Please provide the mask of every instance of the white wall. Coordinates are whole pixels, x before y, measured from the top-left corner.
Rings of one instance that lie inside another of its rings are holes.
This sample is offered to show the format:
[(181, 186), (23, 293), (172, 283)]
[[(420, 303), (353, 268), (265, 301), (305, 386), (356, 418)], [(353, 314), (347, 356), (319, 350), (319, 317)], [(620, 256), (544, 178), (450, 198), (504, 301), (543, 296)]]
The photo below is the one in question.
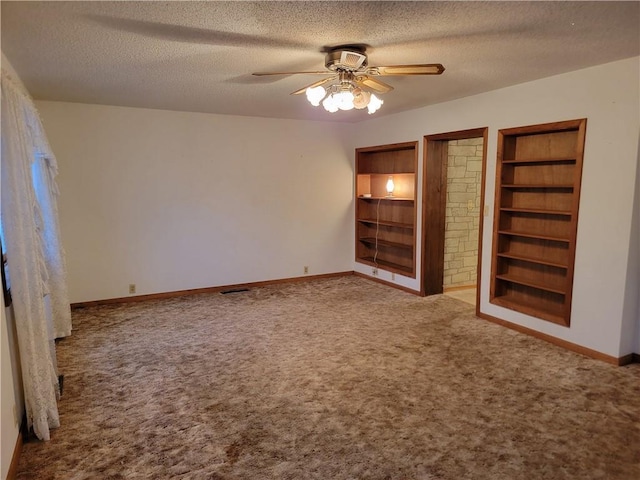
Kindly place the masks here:
[(61, 192), (59, 207), (62, 236), (66, 251), (71, 302), (77, 302), (127, 296), (129, 283), (137, 284), (137, 295), (303, 276), (303, 266), (308, 266), (310, 275), (353, 270), (353, 257), (352, 152), (344, 148), (343, 135), (350, 125), (190, 113), (53, 102), (36, 102), (47, 134), (59, 164), (58, 184)]
[[(300, 276), (304, 265), (309, 265), (312, 274), (352, 270), (370, 273), (370, 269), (353, 261), (353, 148), (420, 139), (420, 179), (422, 175), (422, 139), (424, 135), (489, 126), (487, 178), (485, 200), (490, 213), (484, 220), (480, 311), (615, 357), (630, 354), (635, 342), (626, 340), (637, 324), (638, 256), (632, 252), (632, 224), (638, 151), (639, 58), (633, 58), (352, 125), (344, 125), (173, 112), (50, 102), (36, 102), (60, 166), (62, 236), (67, 250), (71, 296), (74, 302), (126, 296), (128, 283), (136, 283), (140, 294)], [(588, 121), (584, 161), (571, 325), (569, 329), (488, 303), (497, 133), (498, 129), (586, 117)], [(396, 275), (397, 283), (418, 291), (420, 274), (415, 280)]]
[(623, 334), (621, 341), (621, 351), (632, 351), (640, 355), (640, 292), (638, 286), (640, 283), (640, 268), (637, 267), (640, 263), (640, 147), (639, 145), (638, 158), (638, 166), (636, 174), (636, 181), (634, 205), (630, 242), (630, 256), (627, 277), (627, 287), (624, 320), (630, 324), (635, 316), (635, 328), (630, 325), (623, 325), (623, 332), (631, 332), (632, 334)]
[[(630, 244), (636, 173), (638, 161), (640, 59), (638, 57), (612, 63), (386, 117), (380, 117), (358, 125), (351, 148), (415, 140), (421, 140), (419, 175), (422, 175), (422, 138), (426, 135), (488, 126), (486, 201), (490, 214), (484, 218), (481, 289), (481, 312), (614, 356), (622, 356), (631, 352), (633, 342), (620, 340), (633, 335), (633, 327), (637, 320), (637, 298), (640, 287), (638, 274), (627, 276), (627, 270), (638, 272), (638, 254), (631, 254), (638, 244)], [(489, 290), (492, 219), (495, 179), (497, 133), (499, 129), (587, 117), (587, 124), (573, 294), (571, 328), (567, 328), (489, 304)], [(418, 290), (420, 271), (416, 280), (401, 277), (396, 283)], [(356, 264), (356, 270), (369, 275), (370, 268)]]

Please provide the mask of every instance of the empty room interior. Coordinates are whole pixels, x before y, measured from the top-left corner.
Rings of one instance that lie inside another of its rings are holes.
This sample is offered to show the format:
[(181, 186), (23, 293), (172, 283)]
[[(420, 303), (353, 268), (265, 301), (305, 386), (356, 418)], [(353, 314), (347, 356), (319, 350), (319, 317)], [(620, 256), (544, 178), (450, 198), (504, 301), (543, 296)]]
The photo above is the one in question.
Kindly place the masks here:
[(1, 1), (2, 96), (2, 257), (3, 261), (1, 479), (414, 479), (640, 479), (640, 3), (636, 1), (576, 2), (264, 2)]

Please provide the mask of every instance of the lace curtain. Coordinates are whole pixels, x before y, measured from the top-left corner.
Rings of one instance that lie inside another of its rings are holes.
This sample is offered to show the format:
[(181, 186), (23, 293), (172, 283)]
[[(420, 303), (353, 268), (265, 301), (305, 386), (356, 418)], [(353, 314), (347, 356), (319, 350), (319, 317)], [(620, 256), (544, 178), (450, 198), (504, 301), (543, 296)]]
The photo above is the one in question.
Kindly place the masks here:
[(54, 339), (71, 334), (71, 321), (63, 254), (60, 241), (56, 202), (57, 190), (54, 180), (57, 170), (56, 163), (43, 131), (38, 114), (29, 95), (3, 70), (1, 76), (2, 116), (1, 200), (3, 230), (11, 284), (14, 313), (22, 371), (25, 403), (28, 425), (41, 440), (50, 440), (49, 429), (59, 427), (57, 400), (59, 392)]

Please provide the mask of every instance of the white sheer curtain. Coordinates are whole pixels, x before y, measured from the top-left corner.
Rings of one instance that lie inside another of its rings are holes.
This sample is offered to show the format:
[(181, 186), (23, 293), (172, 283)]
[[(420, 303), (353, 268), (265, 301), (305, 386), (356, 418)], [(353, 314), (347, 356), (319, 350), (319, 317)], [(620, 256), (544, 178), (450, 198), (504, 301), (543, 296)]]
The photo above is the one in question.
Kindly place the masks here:
[(23, 378), (24, 394), (28, 425), (41, 440), (50, 440), (49, 429), (59, 427), (57, 400), (59, 391), (54, 339), (71, 334), (71, 321), (63, 254), (60, 244), (56, 202), (57, 191), (54, 180), (57, 170), (56, 163), (43, 131), (36, 109), (29, 95), (3, 70), (1, 75), (2, 97), (1, 194), (2, 224), (10, 278), (14, 312)]
[(71, 319), (65, 266), (58, 222), (57, 201), (58, 191), (55, 179), (57, 168), (54, 157), (39, 154), (32, 165), (32, 173), (36, 196), (42, 215), (42, 234), (45, 262), (48, 274), (48, 287), (52, 324), (53, 339), (71, 335)]

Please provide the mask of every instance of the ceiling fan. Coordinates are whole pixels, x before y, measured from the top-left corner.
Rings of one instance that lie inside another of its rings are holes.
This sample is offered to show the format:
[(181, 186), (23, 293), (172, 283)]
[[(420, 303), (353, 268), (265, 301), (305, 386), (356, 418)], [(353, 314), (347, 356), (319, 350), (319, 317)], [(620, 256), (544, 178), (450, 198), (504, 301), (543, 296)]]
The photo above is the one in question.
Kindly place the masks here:
[(329, 48), (326, 54), (325, 61), (326, 71), (270, 72), (255, 72), (254, 76), (307, 74), (330, 75), (327, 77), (294, 91), (291, 95), (306, 93), (307, 98), (312, 105), (317, 106), (321, 103), (327, 111), (334, 112), (341, 110), (361, 109), (368, 108), (370, 114), (379, 109), (383, 102), (374, 94), (383, 94), (393, 90), (392, 86), (376, 78), (381, 76), (426, 75), (441, 75), (445, 69), (442, 64), (425, 64), (382, 66), (369, 66), (365, 45), (344, 45)]

